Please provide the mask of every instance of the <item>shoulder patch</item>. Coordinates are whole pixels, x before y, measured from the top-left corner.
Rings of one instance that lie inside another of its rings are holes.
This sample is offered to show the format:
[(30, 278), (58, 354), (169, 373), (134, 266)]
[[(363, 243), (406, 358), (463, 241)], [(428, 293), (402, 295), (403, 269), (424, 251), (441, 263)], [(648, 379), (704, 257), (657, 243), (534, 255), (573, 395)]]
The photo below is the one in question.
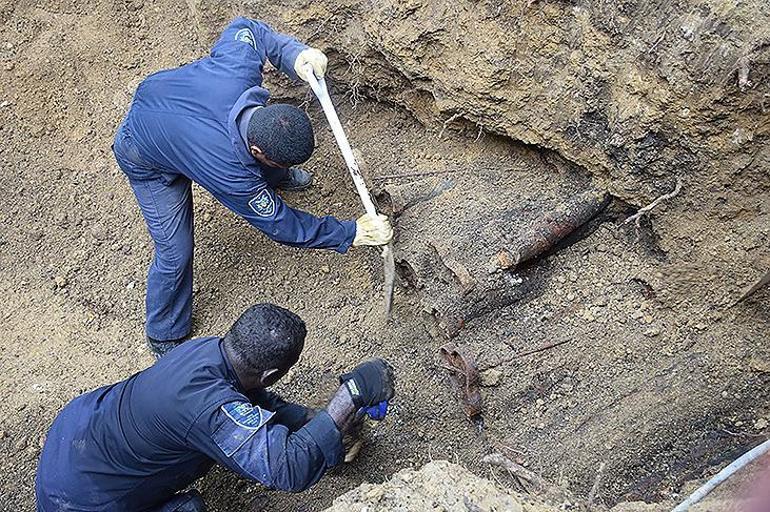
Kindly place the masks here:
[(249, 201), (250, 208), (260, 217), (270, 217), (274, 215), (275, 211), (275, 201), (269, 189), (265, 188)]
[(246, 43), (253, 47), (256, 51), (256, 41), (254, 36), (252, 32), (249, 28), (241, 28), (235, 35), (235, 40)]
[(254, 438), (271, 418), (274, 413), (242, 401), (237, 401), (224, 404), (220, 408), (222, 415), (218, 428), (213, 432), (212, 437), (217, 445), (227, 457), (232, 457), (248, 442)]
[(253, 406), (246, 402), (231, 402), (221, 406), (222, 412), (238, 426), (243, 428), (257, 430), (267, 423), (274, 413), (264, 410), (257, 406)]

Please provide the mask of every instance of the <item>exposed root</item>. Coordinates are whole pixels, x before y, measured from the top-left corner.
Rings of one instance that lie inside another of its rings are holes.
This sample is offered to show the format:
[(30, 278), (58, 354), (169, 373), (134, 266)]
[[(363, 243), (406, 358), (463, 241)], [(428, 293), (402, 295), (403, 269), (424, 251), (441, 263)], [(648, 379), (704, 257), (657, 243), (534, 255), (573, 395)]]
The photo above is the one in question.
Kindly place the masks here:
[(482, 462), (492, 465), (498, 466), (504, 469), (520, 483), (527, 482), (531, 488), (527, 491), (541, 495), (547, 499), (558, 502), (569, 502), (574, 503), (574, 498), (570, 492), (556, 485), (550, 483), (540, 476), (509, 459), (500, 453), (492, 453), (485, 456), (482, 460)]
[(441, 129), (439, 132), (438, 137), (439, 141), (442, 137), (444, 132), (448, 126), (450, 124), (457, 119), (463, 115), (463, 113), (461, 112), (457, 112), (444, 121)]
[(677, 179), (676, 185), (673, 191), (663, 195), (654, 200), (652, 203), (638, 210), (636, 214), (630, 216), (624, 221), (624, 225), (634, 221), (637, 228), (641, 227), (641, 218), (646, 215), (659, 204), (663, 201), (674, 198), (680, 193), (682, 186), (681, 179)]

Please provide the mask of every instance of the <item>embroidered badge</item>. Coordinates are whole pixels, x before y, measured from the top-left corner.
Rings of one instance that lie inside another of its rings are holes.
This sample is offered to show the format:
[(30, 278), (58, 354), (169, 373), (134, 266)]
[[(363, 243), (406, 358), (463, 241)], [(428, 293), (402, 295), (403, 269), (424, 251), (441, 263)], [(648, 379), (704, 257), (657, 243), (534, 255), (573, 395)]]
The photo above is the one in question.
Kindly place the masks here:
[(264, 217), (271, 217), (275, 212), (275, 203), (271, 193), (268, 189), (264, 189), (249, 201), (249, 205), (254, 212), (259, 216)]
[(235, 40), (246, 43), (252, 46), (256, 51), (256, 44), (254, 36), (250, 29), (244, 28), (238, 31), (235, 36)]
[(271, 417), (273, 413), (261, 409), (246, 402), (232, 402), (221, 406), (222, 411), (235, 423), (240, 427), (252, 430), (257, 430), (263, 426)]

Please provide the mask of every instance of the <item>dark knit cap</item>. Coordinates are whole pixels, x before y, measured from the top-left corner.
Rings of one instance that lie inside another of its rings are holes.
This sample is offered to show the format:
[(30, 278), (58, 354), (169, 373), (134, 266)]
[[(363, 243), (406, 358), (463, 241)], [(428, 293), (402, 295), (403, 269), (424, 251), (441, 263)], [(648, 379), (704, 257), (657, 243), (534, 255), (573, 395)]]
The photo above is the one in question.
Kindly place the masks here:
[(250, 146), (254, 145), (261, 149), (267, 158), (281, 165), (288, 166), (300, 164), (308, 160), (312, 154), (314, 147), (314, 134), (310, 120), (304, 111), (292, 105), (284, 104), (273, 104), (268, 106), (255, 110), (249, 122), (247, 135)]

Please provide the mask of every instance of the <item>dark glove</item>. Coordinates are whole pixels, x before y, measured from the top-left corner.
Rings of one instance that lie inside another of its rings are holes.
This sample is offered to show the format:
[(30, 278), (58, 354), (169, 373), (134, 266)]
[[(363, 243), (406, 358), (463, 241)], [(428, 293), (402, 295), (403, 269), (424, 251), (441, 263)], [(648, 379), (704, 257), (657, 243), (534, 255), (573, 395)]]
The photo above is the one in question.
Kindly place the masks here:
[(346, 386), (357, 408), (374, 406), (384, 401), (390, 400), (395, 394), (395, 380), (392, 367), (382, 359), (376, 358), (360, 364), (350, 372), (340, 376), (340, 382)]

